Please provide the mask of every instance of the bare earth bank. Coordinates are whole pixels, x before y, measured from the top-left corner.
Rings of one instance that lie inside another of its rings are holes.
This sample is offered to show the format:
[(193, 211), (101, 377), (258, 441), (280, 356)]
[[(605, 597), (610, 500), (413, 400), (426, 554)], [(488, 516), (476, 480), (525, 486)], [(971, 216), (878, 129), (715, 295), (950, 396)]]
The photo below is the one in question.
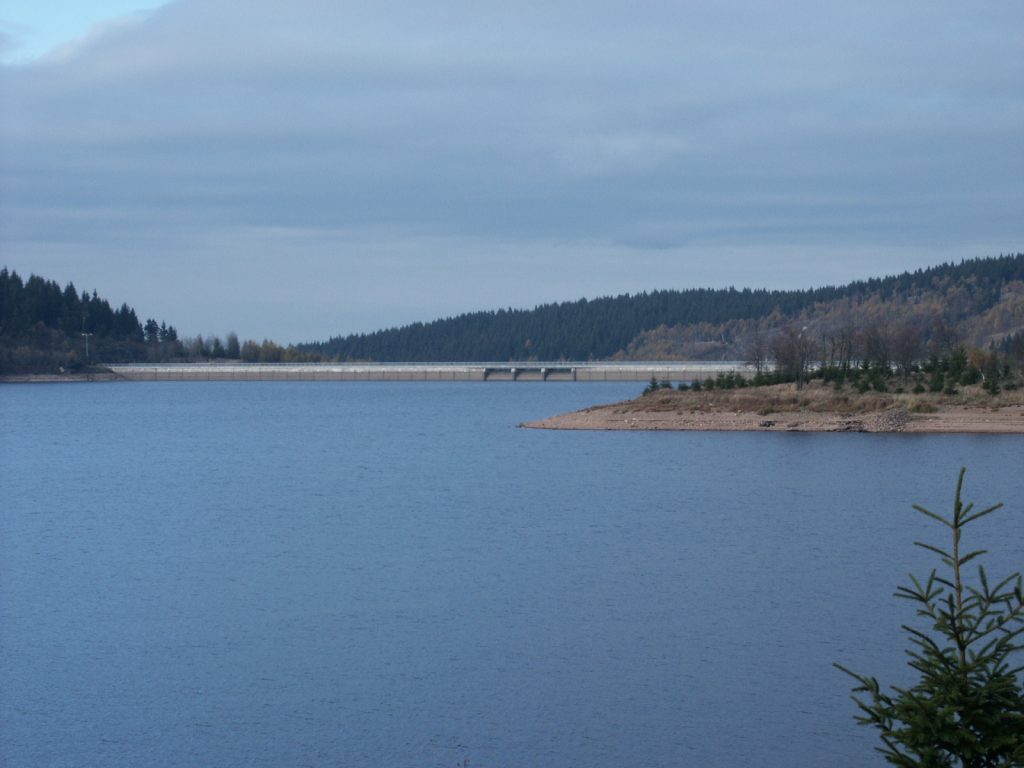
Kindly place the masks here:
[(593, 430), (651, 430), (952, 433), (1024, 433), (1024, 393), (1014, 392), (991, 396), (977, 388), (967, 387), (958, 395), (923, 395), (839, 392), (819, 383), (812, 383), (799, 392), (791, 385), (721, 391), (685, 392), (660, 390), (631, 401), (599, 406), (522, 424), (526, 428)]

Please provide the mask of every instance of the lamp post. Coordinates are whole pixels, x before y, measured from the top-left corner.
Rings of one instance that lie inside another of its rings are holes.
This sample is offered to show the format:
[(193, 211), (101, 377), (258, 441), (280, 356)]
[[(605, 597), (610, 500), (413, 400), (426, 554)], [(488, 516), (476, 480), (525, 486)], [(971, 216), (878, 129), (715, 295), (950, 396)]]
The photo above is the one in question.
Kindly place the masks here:
[(86, 315), (83, 311), (82, 320), (82, 331), (80, 335), (85, 338), (85, 349), (86, 365), (89, 361), (89, 337), (95, 334), (86, 332)]
[(85, 339), (85, 348), (86, 364), (89, 360), (89, 337), (95, 334), (83, 331), (81, 334)]

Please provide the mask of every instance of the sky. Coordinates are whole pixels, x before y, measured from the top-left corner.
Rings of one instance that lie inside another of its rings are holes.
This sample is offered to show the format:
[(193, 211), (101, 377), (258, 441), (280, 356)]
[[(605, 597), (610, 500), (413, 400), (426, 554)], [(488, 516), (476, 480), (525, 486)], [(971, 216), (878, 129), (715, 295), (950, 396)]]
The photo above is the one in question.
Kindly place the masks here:
[(93, 28), (140, 19), (162, 4), (159, 0), (6, 0), (0, 11), (0, 60), (9, 63), (26, 63), (42, 56), (61, 46), (72, 43), (89, 35)]
[(0, 265), (88, 290), (175, 325), (183, 335), (236, 332), (243, 338), (298, 342), (487, 309), (659, 289), (711, 286), (807, 288), (1024, 249), (1024, 5), (1017, 0), (968, 4), (943, 0), (766, 3), (743, 0), (646, 2), (331, 0), (191, 0), (116, 2), (14, 1), (0, 8)]

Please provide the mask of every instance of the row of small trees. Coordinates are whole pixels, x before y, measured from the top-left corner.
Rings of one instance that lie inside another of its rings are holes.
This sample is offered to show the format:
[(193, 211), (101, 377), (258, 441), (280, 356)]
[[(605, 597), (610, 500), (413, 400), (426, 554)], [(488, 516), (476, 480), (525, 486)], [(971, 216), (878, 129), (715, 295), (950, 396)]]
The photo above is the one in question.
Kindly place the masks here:
[[(957, 387), (981, 384), (986, 391), (994, 396), (1004, 389), (1010, 390), (1017, 389), (1021, 384), (1018, 379), (1022, 371), (1014, 366), (1008, 358), (995, 351), (968, 350), (959, 345), (948, 354), (940, 357), (933, 354), (928, 360), (913, 363), (904, 372), (872, 365), (867, 361), (846, 368), (827, 364), (807, 368), (804, 372), (803, 382), (818, 378), (840, 390), (848, 384), (862, 393), (872, 390), (885, 392), (895, 388), (895, 392), (911, 391), (915, 393), (936, 392), (952, 395), (957, 393)], [(771, 368), (765, 367), (748, 379), (738, 372), (720, 372), (716, 377), (679, 384), (678, 389), (695, 391), (721, 389), (726, 390), (798, 382), (794, 372), (783, 367)], [(672, 383), (652, 378), (642, 394), (646, 395), (657, 390), (672, 388)]]
[[(906, 322), (891, 328), (880, 324), (858, 329), (852, 325), (842, 325), (825, 329), (817, 333), (807, 327), (794, 324), (785, 327), (768, 339), (757, 337), (752, 346), (753, 361), (759, 372), (766, 359), (774, 360), (776, 367), (789, 373), (802, 386), (813, 363), (820, 361), (823, 367), (848, 370), (864, 362), (879, 369), (894, 369), (906, 377), (914, 364), (920, 360), (927, 345), (921, 329), (913, 323)], [(933, 349), (943, 352), (951, 351), (956, 341), (946, 334), (941, 339), (933, 342)]]
[(936, 323), (939, 327), (924, 330), (913, 322), (903, 322), (892, 327), (876, 324), (861, 330), (849, 324), (818, 330), (799, 324), (789, 324), (770, 336), (756, 334), (750, 345), (750, 361), (759, 373), (768, 369), (770, 363), (800, 387), (807, 381), (812, 371), (818, 368), (844, 373), (863, 366), (879, 371), (896, 372), (905, 382), (913, 371), (923, 369), (930, 360), (933, 368), (941, 360), (947, 360), (955, 369), (953, 378), (959, 380), (964, 374), (973, 380), (960, 382), (968, 385), (983, 379), (997, 378), (1004, 366), (1017, 367), (1024, 361), (1024, 345), (1013, 336), (1006, 337), (1000, 345), (992, 344), (988, 350), (967, 347), (958, 343), (956, 336), (943, 323)]
[(229, 332), (224, 339), (214, 334), (179, 338), (173, 328), (160, 325), (151, 320), (146, 323), (146, 341), (149, 347), (149, 360), (154, 361), (183, 360), (197, 361), (238, 360), (249, 363), (316, 362), (320, 360), (320, 356), (302, 351), (291, 345), (283, 346), (265, 338), (261, 343), (251, 339), (241, 342), (236, 332)]
[(250, 339), (241, 346), (240, 359), (245, 362), (256, 363), (295, 363), (318, 362), (322, 359), (320, 355), (306, 352), (292, 345), (282, 346), (272, 341), (264, 339), (261, 344)]

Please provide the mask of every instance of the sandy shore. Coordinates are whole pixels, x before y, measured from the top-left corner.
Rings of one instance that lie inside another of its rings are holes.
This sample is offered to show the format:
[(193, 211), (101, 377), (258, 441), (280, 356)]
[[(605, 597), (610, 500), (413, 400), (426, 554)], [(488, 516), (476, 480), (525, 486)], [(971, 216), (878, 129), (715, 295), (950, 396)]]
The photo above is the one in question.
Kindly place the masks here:
[(660, 430), (693, 431), (962, 433), (1024, 434), (1024, 403), (1017, 402), (1018, 397), (990, 399), (976, 403), (966, 396), (958, 402), (943, 398), (924, 398), (906, 395), (856, 395), (836, 396), (822, 390), (799, 392), (772, 387), (764, 390), (736, 390), (722, 393), (660, 392), (625, 402), (595, 407), (522, 424), (525, 428), (584, 430)]

